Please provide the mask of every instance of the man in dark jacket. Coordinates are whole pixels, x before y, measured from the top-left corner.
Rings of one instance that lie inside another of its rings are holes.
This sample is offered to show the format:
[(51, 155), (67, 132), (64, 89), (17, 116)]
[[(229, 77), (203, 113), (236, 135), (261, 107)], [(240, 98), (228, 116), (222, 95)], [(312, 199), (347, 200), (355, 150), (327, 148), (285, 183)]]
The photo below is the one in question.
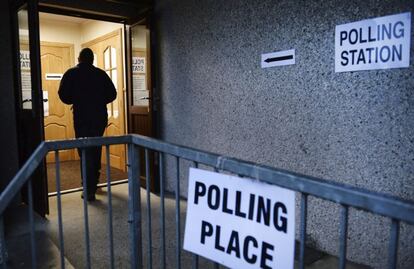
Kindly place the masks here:
[[(102, 70), (93, 66), (94, 55), (91, 49), (85, 48), (80, 53), (78, 59), (78, 65), (66, 71), (61, 80), (58, 93), (62, 102), (66, 104), (72, 104), (75, 134), (76, 138), (83, 137), (96, 137), (102, 136), (108, 123), (107, 104), (116, 99), (116, 90), (109, 76)], [(85, 149), (87, 196), (87, 201), (95, 201), (95, 194), (100, 174), (101, 160), (101, 147), (94, 147)], [(81, 159), (82, 165), (82, 157), (81, 150), (77, 149)]]

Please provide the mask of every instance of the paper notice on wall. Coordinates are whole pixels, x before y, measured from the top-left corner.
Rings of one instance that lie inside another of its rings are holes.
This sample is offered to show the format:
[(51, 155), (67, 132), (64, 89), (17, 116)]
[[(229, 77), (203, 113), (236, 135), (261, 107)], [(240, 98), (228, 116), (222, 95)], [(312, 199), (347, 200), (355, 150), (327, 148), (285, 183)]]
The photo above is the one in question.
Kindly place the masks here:
[(21, 72), (21, 83), (22, 97), (23, 109), (32, 109), (32, 103), (31, 84), (31, 76), (30, 72)]
[(133, 105), (136, 106), (148, 106), (148, 102), (149, 92), (147, 91), (146, 80), (146, 76), (143, 74), (134, 74), (133, 77)]
[(132, 57), (132, 69), (133, 73), (145, 73), (146, 67), (145, 57)]
[(20, 60), (21, 70), (30, 70), (30, 52), (25, 50), (21, 50), (20, 53)]

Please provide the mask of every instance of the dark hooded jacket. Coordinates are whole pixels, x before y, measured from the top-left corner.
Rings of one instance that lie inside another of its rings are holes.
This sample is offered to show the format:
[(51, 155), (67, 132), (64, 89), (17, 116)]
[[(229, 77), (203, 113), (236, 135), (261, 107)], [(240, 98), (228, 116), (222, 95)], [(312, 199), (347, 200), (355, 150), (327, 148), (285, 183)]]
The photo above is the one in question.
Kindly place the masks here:
[(102, 70), (93, 66), (92, 64), (84, 63), (79, 63), (78, 65), (66, 71), (61, 80), (58, 93), (61, 100), (66, 104), (72, 104), (75, 128), (84, 124), (94, 123), (95, 126), (107, 126), (108, 117), (106, 105), (116, 99), (117, 92), (109, 76)]

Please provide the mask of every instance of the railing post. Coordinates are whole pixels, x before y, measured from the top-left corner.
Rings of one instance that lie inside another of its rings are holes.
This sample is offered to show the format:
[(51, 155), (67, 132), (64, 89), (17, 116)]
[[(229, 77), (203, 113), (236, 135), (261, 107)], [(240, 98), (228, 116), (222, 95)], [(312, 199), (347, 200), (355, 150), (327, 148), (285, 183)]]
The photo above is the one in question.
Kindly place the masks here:
[(128, 187), (129, 191), (128, 200), (128, 211), (129, 209), (128, 217), (130, 236), (130, 246), (131, 268), (142, 268), (143, 263), (142, 260), (142, 236), (141, 219), (140, 184), (140, 161), (138, 148), (133, 144), (128, 144)]
[(3, 216), (0, 216), (0, 268), (4, 269), (7, 268), (6, 261), (7, 263), (8, 256), (5, 241), (5, 234), (4, 229)]

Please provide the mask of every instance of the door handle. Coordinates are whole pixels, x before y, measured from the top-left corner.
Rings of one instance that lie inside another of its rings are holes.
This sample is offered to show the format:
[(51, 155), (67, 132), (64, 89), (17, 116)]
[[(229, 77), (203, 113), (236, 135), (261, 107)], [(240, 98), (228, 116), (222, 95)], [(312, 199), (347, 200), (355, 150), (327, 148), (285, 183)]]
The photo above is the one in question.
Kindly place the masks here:
[(23, 103), (30, 102), (32, 102), (32, 99), (28, 98), (29, 99), (25, 99), (21, 102)]
[(43, 99), (43, 102), (48, 102), (48, 99)]

